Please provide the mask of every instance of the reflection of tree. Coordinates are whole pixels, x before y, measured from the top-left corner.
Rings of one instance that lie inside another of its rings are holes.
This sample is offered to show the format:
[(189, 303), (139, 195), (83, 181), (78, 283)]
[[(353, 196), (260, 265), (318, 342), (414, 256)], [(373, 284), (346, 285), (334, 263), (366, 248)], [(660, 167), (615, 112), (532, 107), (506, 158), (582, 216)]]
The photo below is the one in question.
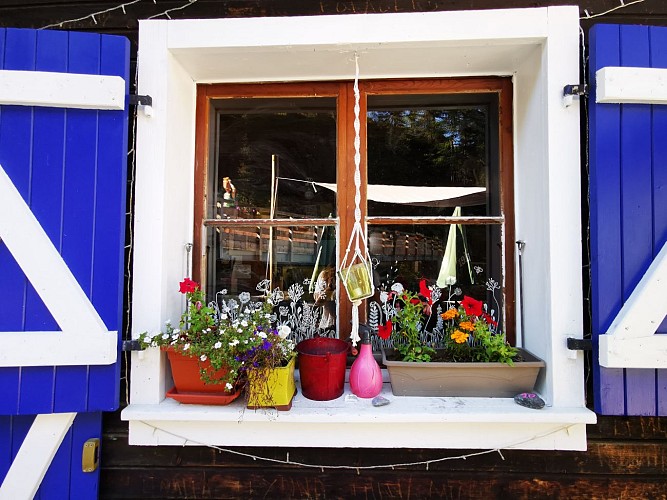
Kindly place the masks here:
[(368, 137), (369, 183), (402, 185), (486, 186), (487, 142), (487, 113), (484, 107), (477, 108), (426, 109), (391, 111), (373, 111), (368, 114)]
[[(219, 149), (219, 171), (234, 178), (239, 193), (238, 198), (242, 206), (269, 207), (271, 180), (271, 156), (275, 154), (280, 157), (280, 176), (304, 180), (311, 179), (321, 182), (336, 182), (336, 123), (332, 112), (312, 113), (288, 113), (268, 112), (255, 114), (224, 114), (220, 116)], [(278, 210), (299, 213), (303, 211), (304, 192), (311, 187), (306, 184), (281, 182)]]

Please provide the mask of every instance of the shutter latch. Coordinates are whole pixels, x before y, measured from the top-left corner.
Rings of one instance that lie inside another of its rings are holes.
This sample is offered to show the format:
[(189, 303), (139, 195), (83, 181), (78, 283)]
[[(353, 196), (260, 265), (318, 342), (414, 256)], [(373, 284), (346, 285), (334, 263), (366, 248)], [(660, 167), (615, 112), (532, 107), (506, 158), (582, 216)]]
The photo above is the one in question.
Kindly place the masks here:
[(563, 91), (563, 102), (566, 107), (571, 105), (575, 96), (577, 97), (588, 96), (588, 84), (571, 84), (569, 85), (565, 85)]
[(583, 339), (567, 338), (567, 349), (572, 350), (593, 351), (592, 339)]

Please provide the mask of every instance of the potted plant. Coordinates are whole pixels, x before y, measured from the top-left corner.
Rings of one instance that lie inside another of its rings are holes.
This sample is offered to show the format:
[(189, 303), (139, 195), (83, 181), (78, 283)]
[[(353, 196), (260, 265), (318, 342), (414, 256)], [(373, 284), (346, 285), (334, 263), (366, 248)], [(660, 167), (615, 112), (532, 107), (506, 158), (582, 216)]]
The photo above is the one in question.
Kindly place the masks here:
[[(394, 348), (383, 348), (383, 362), (388, 369), (393, 394), (404, 396), (455, 396), (512, 397), (521, 392), (531, 391), (543, 362), (528, 352), (508, 345), (504, 333), (499, 331), (495, 311), (479, 300), (465, 295), (462, 300), (456, 300), (456, 293), (450, 292), (447, 301), (439, 302), (441, 291), (438, 287), (427, 287), (424, 280), (420, 284), (420, 294), (405, 290), (400, 283), (393, 283), (390, 292), (381, 292), (382, 310), (387, 318), (386, 322), (378, 328), (380, 337), (392, 341)], [(499, 287), (495, 280), (488, 280), (486, 288), (493, 296)]]
[[(186, 295), (186, 310), (181, 316), (179, 327), (175, 328), (168, 321), (164, 332), (153, 334), (145, 332), (139, 338), (142, 347), (159, 347), (167, 352), (175, 385), (166, 395), (185, 403), (226, 404), (234, 400), (248, 383), (251, 371), (256, 379), (258, 370), (277, 368), (287, 364), (294, 355), (293, 342), (287, 338), (290, 329), (282, 328), (279, 332), (271, 326), (275, 318), (270, 297), (266, 296), (264, 300), (253, 302), (248, 292), (243, 292), (236, 298), (227, 296), (226, 290), (218, 291), (215, 300), (206, 304), (202, 288), (188, 277), (180, 283), (180, 292)], [(266, 348), (269, 343), (272, 349)], [(278, 352), (284, 355), (279, 358)]]
[(260, 329), (256, 332), (256, 339), (252, 339), (250, 343), (252, 347), (239, 355), (242, 366), (241, 370), (247, 374), (247, 407), (253, 409), (264, 407), (273, 407), (279, 410), (289, 410), (296, 391), (294, 375), (296, 353), (294, 342), (288, 337), (292, 329), (286, 325), (281, 325), (276, 328)]

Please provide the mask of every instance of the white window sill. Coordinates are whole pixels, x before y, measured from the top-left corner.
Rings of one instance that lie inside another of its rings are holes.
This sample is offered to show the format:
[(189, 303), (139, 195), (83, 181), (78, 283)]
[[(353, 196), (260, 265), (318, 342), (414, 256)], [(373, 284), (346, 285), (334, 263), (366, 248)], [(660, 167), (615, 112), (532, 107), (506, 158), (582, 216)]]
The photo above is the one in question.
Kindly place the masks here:
[(130, 422), (130, 445), (205, 445), (228, 446), (417, 448), (516, 449), (541, 449), (586, 450), (585, 426), (596, 422), (596, 414), (583, 407), (554, 408), (548, 406), (541, 410), (532, 410), (519, 406), (510, 398), (462, 398), (454, 397), (432, 398), (394, 396), (387, 382), (381, 394), (391, 402), (388, 406), (374, 408), (369, 399), (358, 399), (352, 395), (347, 384), (344, 395), (332, 401), (319, 402), (308, 400), (300, 392), (295, 396), (291, 411), (246, 410), (242, 398), (227, 406), (212, 406), (181, 404), (167, 397), (158, 405), (130, 404), (122, 413), (121, 418)]

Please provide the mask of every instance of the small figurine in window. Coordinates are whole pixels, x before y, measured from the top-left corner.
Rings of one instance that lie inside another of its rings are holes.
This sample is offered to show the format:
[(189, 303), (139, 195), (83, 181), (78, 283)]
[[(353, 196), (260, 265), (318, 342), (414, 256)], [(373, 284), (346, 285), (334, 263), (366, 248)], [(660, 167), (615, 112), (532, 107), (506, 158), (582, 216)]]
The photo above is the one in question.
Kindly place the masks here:
[(224, 190), (223, 194), (222, 209), (222, 213), (228, 217), (233, 217), (237, 216), (237, 209), (238, 207), (236, 197), (237, 192), (235, 187), (231, 181), (229, 177), (224, 177), (222, 184)]
[(336, 322), (335, 292), (336, 282), (336, 276), (334, 267), (326, 267), (320, 272), (316, 282), (313, 294), (315, 301), (315, 306), (322, 307), (322, 317), (319, 324), (320, 330), (325, 330), (335, 328)]

